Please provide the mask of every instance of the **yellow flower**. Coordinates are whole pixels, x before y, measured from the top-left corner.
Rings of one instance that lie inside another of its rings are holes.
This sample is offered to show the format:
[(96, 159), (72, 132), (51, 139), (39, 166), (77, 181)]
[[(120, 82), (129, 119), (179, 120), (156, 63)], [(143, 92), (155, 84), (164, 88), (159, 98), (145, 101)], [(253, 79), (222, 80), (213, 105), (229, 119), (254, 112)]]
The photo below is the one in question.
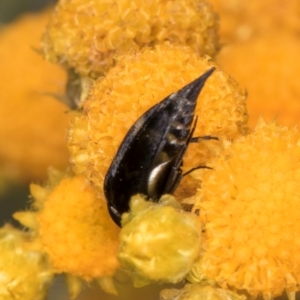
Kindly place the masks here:
[(200, 250), (200, 239), (201, 229), (199, 221), (196, 217), (189, 213), (184, 212), (180, 210), (180, 205), (171, 195), (166, 195), (161, 198), (159, 204), (146, 201), (141, 195), (137, 195), (131, 198), (130, 206), (131, 210), (130, 214), (124, 214), (122, 221), (122, 229), (120, 235), (120, 249), (118, 255), (121, 265), (130, 272), (136, 286), (140, 286), (149, 283), (149, 281), (158, 281), (171, 282), (175, 283), (181, 281), (190, 270), (192, 265), (199, 256)]
[(299, 38), (286, 32), (278, 32), (276, 33), (262, 36), (254, 38), (246, 42), (232, 44), (227, 46), (222, 49), (217, 58), (218, 63), (228, 72), (234, 76), (242, 86), (246, 87), (248, 94), (247, 105), (249, 110), (250, 122), (248, 122), (253, 129), (260, 115), (268, 122), (276, 118), (277, 122), (283, 125), (293, 126), (300, 123), (300, 87), (298, 82), (298, 78), (300, 71), (300, 61), (296, 58), (300, 51), (300, 43)]
[[(170, 94), (178, 90), (199, 76), (214, 65), (207, 57), (199, 57), (189, 48), (164, 44), (153, 49), (147, 48), (142, 50), (138, 53), (127, 54), (120, 57), (117, 65), (109, 71), (105, 77), (99, 79), (91, 90), (87, 101), (83, 103), (84, 114), (77, 113), (72, 119), (68, 137), (68, 142), (75, 173), (84, 175), (93, 183), (100, 193), (100, 197), (104, 199), (103, 190), (103, 181), (107, 170), (121, 142), (132, 125), (145, 111)], [(211, 135), (219, 137), (220, 141), (203, 141), (197, 144), (190, 145), (188, 153), (185, 155), (184, 170), (188, 170), (193, 166), (204, 165), (221, 152), (221, 142), (222, 137), (233, 139), (247, 132), (247, 114), (244, 94), (235, 81), (218, 68), (207, 82), (199, 98), (195, 114), (199, 117), (195, 132), (195, 136)], [(199, 183), (199, 178), (193, 181), (193, 177), (185, 176), (192, 181), (184, 185), (184, 194), (191, 193)]]
[(0, 229), (0, 268), (1, 272), (0, 281), (0, 296), (1, 300), (12, 300), (16, 299), (29, 300), (35, 299), (38, 300), (42, 300), (45, 298), (48, 288), (52, 281), (53, 274), (43, 254), (26, 249), (26, 244), (31, 240), (31, 235), (13, 228), (12, 226), (6, 225)]
[(46, 179), (49, 165), (59, 168), (65, 168), (68, 163), (68, 155), (65, 143), (65, 131), (69, 118), (66, 113), (67, 107), (60, 103), (49, 94), (64, 94), (65, 76), (63, 70), (57, 66), (52, 65), (42, 60), (42, 56), (34, 49), (39, 49), (39, 39), (49, 16), (49, 10), (36, 14), (26, 14), (12, 24), (1, 27), (0, 40), (0, 58), (1, 62), (0, 83), (1, 94), (0, 125), (0, 172), (9, 179), (22, 181), (41, 180)]
[(42, 244), (45, 251), (49, 256), (49, 260), (57, 272), (63, 272), (70, 273), (88, 280), (94, 278), (113, 275), (118, 265), (116, 257), (116, 253), (118, 246), (118, 229), (110, 219), (107, 211), (106, 204), (102, 202), (97, 198), (93, 189), (83, 177), (77, 177), (73, 178), (65, 178), (60, 183), (46, 198), (43, 209), (38, 215), (39, 231)]
[(63, 176), (61, 180), (56, 176), (58, 182), (52, 181), (50, 185), (43, 187), (33, 184), (31, 186), (31, 192), (35, 202), (32, 204), (36, 211), (22, 212), (14, 214), (15, 218), (35, 232), (35, 239), (31, 247), (37, 247), (41, 253), (46, 253), (50, 263), (55, 273), (65, 273), (70, 276), (68, 282), (71, 290), (71, 294), (77, 294), (76, 290), (80, 291), (81, 285), (76, 278), (80, 278), (87, 281), (94, 280), (99, 281), (100, 285), (105, 288), (110, 292), (116, 292), (113, 286), (111, 277), (119, 266), (117, 258), (119, 228), (111, 220), (105, 203), (98, 199), (94, 190), (89, 184), (85, 178), (79, 176), (75, 177), (67, 177)]
[(289, 128), (261, 122), (252, 134), (230, 145), (222, 156), (212, 164), (213, 170), (205, 171), (203, 177), (202, 188), (195, 197), (197, 200), (196, 209), (200, 209), (200, 217), (206, 231), (203, 237), (203, 257), (193, 270), (200, 278), (204, 276), (211, 278), (223, 287), (232, 287), (236, 289), (245, 290), (251, 295), (255, 296), (260, 294), (267, 298), (279, 295), (285, 290), (292, 293), (299, 290), (300, 276), (300, 241), (299, 237), (300, 227), (300, 192), (299, 188), (300, 172), (300, 132), (295, 128)]
[(86, 76), (97, 77), (110, 68), (114, 63), (116, 52), (122, 52), (132, 49), (138, 50), (145, 46), (150, 46), (161, 44), (165, 41), (169, 41), (175, 44), (188, 45), (199, 54), (215, 55), (218, 46), (217, 37), (217, 20), (210, 4), (203, 0), (154, 0), (150, 1), (138, 0), (134, 1), (128, 0), (109, 1), (105, 0), (92, 1), (80, 0), (70, 0), (68, 1), (59, 1), (51, 18), (44, 36), (43, 42), (45, 55), (48, 60), (57, 62), (75, 69), (77, 73)]

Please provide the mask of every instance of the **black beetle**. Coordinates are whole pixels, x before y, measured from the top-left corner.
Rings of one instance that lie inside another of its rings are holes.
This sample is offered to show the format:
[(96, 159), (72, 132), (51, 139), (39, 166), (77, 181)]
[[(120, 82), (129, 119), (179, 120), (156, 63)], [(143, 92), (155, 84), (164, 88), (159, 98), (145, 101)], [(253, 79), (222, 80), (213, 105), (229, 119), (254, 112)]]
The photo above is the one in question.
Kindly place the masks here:
[(108, 202), (108, 209), (111, 216), (115, 223), (120, 226), (121, 215), (129, 210), (129, 202), (132, 195), (139, 194), (143, 194), (152, 201), (156, 201), (164, 194), (174, 192), (183, 176), (181, 168), (183, 157), (191, 140), (196, 124), (197, 118), (192, 126), (197, 99), (207, 79), (214, 72), (215, 68), (211, 68), (198, 78), (181, 89), (177, 92), (170, 95), (144, 113), (133, 125), (128, 132), (121, 144), (106, 174), (104, 182), (104, 190), (106, 198)]

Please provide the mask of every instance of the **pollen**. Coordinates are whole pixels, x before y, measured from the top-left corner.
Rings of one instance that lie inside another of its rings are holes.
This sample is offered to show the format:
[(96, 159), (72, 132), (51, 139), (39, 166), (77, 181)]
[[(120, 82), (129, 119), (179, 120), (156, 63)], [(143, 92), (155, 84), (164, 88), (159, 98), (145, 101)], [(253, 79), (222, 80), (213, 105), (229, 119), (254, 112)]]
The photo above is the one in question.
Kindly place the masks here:
[(198, 191), (196, 207), (201, 211), (200, 218), (205, 229), (203, 237), (204, 253), (199, 263), (195, 268), (202, 271), (203, 275), (216, 281), (223, 287), (231, 287), (241, 290), (245, 290), (252, 296), (263, 295), (266, 299), (279, 295), (285, 290), (289, 292), (299, 291), (300, 275), (300, 242), (299, 238), (300, 222), (300, 193), (299, 189), (300, 171), (300, 132), (295, 128), (289, 128), (277, 125), (273, 123), (266, 125), (262, 120), (253, 133), (228, 146), (223, 156), (213, 162), (213, 170), (206, 171), (203, 176), (202, 189)]

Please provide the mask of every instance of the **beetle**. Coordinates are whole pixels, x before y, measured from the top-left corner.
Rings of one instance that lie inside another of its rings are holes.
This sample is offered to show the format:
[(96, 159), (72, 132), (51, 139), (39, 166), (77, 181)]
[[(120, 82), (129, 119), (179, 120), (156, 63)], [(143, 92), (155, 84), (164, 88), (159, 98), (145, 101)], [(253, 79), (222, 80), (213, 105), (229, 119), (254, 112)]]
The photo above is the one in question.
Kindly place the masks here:
[(164, 194), (169, 193), (173, 193), (183, 176), (181, 168), (183, 161), (183, 157), (191, 140), (196, 126), (197, 116), (194, 121), (194, 115), (197, 99), (206, 81), (210, 76), (214, 72), (215, 68), (211, 68), (198, 78), (185, 86), (178, 91), (168, 96), (145, 112), (133, 125), (129, 130), (122, 142), (106, 174), (104, 182), (104, 191), (110, 215), (114, 222), (121, 227), (121, 215), (129, 210), (129, 203), (131, 196), (138, 194), (142, 194), (152, 201), (157, 201)]

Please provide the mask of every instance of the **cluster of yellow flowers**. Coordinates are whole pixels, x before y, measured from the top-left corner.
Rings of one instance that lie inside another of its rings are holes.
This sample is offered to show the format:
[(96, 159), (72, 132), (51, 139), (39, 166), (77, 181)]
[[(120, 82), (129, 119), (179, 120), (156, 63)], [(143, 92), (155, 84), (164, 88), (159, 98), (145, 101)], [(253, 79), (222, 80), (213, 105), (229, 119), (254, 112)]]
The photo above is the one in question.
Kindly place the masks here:
[[(1, 119), (0, 137), (8, 145), (0, 150), (0, 173), (15, 180), (30, 180), (45, 179), (47, 166), (53, 165), (65, 171), (49, 170), (46, 184), (30, 184), (32, 200), (30, 210), (15, 213), (13, 217), (28, 229), (26, 233), (7, 225), (0, 229), (0, 296), (4, 299), (43, 299), (55, 274), (65, 273), (71, 299), (76, 298), (85, 282), (95, 282), (108, 293), (117, 294), (116, 275), (129, 276), (137, 288), (152, 282), (176, 283), (184, 280), (190, 282), (181, 290), (171, 289), (160, 292), (163, 300), (191, 300), (195, 299), (238, 300), (260, 296), (270, 299), (286, 291), (292, 300), (300, 285), (300, 241), (298, 237), (300, 194), (297, 187), (300, 179), (300, 134), (297, 128), (282, 126), (298, 124), (300, 93), (295, 74), (298, 69), (297, 57), (299, 42), (294, 38), (300, 24), (294, 13), (298, 8), (297, 0), (287, 0), (286, 14), (278, 15), (280, 3), (231, 1), (211, 0), (220, 11), (221, 41), (231, 42), (219, 52), (218, 19), (210, 3), (205, 0), (114, 1), (59, 0), (53, 11), (23, 18), (0, 34), (1, 56), (5, 58), (3, 81), (3, 106), (7, 108)], [(195, 112), (198, 119), (193, 136), (212, 136), (216, 139), (204, 139), (190, 144), (184, 157), (183, 174), (196, 166), (207, 166), (211, 168), (196, 170), (185, 176), (173, 196), (164, 194), (157, 203), (149, 201), (142, 195), (132, 195), (129, 211), (122, 216), (122, 229), (118, 228), (110, 218), (103, 189), (105, 175), (124, 137), (134, 122), (150, 108), (211, 68), (215, 68), (200, 94)], [(20, 35), (20, 28), (26, 25), (33, 38), (32, 45), (41, 33), (34, 30), (42, 28), (49, 17), (38, 54), (28, 48), (18, 62), (24, 74), (12, 88), (12, 79), (18, 72), (8, 64), (8, 58)], [(41, 52), (50, 61), (57, 63), (69, 74), (68, 80), (57, 66), (44, 66), (39, 62)], [(246, 91), (213, 60), (227, 70), (231, 70), (252, 95), (246, 103)], [(272, 13), (253, 22), (253, 15), (272, 6)], [(78, 104), (78, 109), (71, 110), (62, 103), (47, 98), (54, 95), (65, 103)], [(268, 31), (269, 37), (256, 33), (262, 29)], [(268, 120), (256, 122), (261, 113)], [(48, 141), (41, 146), (35, 141), (39, 139)], [(257, 59), (264, 62), (263, 67), (253, 61)], [(68, 148), (71, 164), (68, 169)], [(278, 116), (278, 122), (269, 122)], [(251, 118), (248, 123), (248, 106)]]

